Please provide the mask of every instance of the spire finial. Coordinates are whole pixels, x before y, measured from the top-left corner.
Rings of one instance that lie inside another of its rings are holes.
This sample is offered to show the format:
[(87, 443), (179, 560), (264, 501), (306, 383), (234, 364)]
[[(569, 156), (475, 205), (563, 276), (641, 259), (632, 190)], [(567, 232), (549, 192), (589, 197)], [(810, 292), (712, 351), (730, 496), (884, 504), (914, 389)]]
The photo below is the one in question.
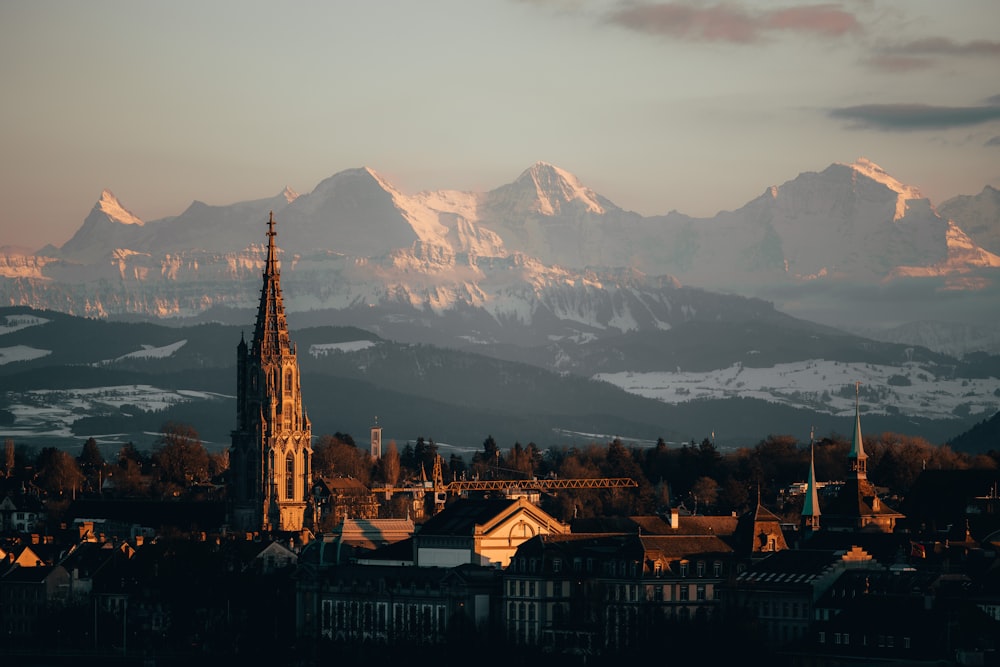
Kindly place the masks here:
[(266, 266), (266, 272), (270, 274), (277, 274), (275, 236), (276, 238), (275, 223), (273, 211), (270, 211), (269, 216), (267, 237), (268, 235), (268, 246)]

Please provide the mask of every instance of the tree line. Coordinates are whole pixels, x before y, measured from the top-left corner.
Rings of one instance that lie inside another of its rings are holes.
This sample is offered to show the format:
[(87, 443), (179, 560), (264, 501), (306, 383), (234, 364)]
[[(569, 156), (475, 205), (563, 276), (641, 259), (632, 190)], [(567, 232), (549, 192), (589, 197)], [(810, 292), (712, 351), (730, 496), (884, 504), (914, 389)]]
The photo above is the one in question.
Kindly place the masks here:
[[(670, 446), (661, 437), (654, 446), (628, 446), (620, 439), (580, 446), (552, 446), (542, 450), (537, 444), (516, 442), (504, 449), (490, 435), (468, 460), (454, 453), (442, 461), (443, 481), (481, 479), (583, 478), (628, 477), (637, 481), (638, 489), (579, 489), (546, 496), (542, 506), (559, 518), (657, 513), (678, 505), (700, 514), (742, 512), (762, 498), (770, 505), (783, 505), (788, 487), (806, 479), (812, 449), (817, 481), (842, 481), (848, 473), (849, 439), (834, 435), (806, 444), (789, 435), (770, 435), (754, 444), (723, 452), (709, 439)], [(194, 428), (186, 424), (165, 423), (150, 452), (141, 451), (130, 443), (122, 447), (114, 460), (106, 462), (94, 437), (86, 440), (78, 457), (52, 446), (37, 451), (5, 441), (4, 476), (36, 488), (51, 501), (67, 501), (81, 494), (169, 499), (224, 496), (229, 452), (208, 453)], [(421, 437), (399, 448), (394, 440), (388, 441), (380, 459), (376, 460), (347, 433), (318, 435), (313, 444), (313, 477), (351, 477), (368, 486), (395, 486), (429, 480), (440, 450), (433, 439)], [(904, 498), (923, 469), (997, 469), (1000, 465), (1000, 451), (971, 455), (912, 436), (884, 433), (865, 438), (869, 477), (890, 497)]]

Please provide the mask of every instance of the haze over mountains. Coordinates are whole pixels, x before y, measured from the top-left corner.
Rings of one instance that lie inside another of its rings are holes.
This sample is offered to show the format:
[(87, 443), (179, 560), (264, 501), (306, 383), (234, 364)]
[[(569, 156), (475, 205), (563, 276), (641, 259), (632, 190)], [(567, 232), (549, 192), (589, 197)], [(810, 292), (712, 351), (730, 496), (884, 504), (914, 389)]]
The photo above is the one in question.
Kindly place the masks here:
[[(1000, 284), (1000, 194), (992, 188), (936, 206), (867, 159), (833, 165), (768, 188), (741, 208), (697, 219), (675, 212), (647, 218), (621, 208), (558, 167), (539, 161), (509, 183), (486, 192), (439, 191), (404, 194), (370, 168), (351, 169), (335, 174), (304, 195), (287, 188), (271, 197), (219, 207), (197, 202), (175, 217), (143, 222), (106, 189), (73, 238), (33, 254), (0, 251), (0, 303), (112, 319), (152, 319), (177, 324), (208, 321), (249, 326), (258, 299), (268, 214), (276, 216), (285, 303), (292, 327), (357, 326), (390, 341), (431, 344), (616, 383), (639, 395), (665, 397), (692, 380), (689, 374), (719, 372), (730, 379), (742, 367), (775, 367), (781, 364), (860, 363), (889, 368), (872, 376), (914, 383), (956, 376), (962, 354), (1000, 351), (996, 313)], [(995, 379), (974, 386), (970, 396), (934, 414), (956, 412), (956, 432), (997, 410), (1000, 386)], [(822, 390), (770, 386), (771, 395), (829, 413), (838, 413), (838, 385)], [(880, 411), (900, 410), (890, 395), (874, 393)], [(637, 387), (637, 373), (662, 386)], [(919, 400), (903, 410), (919, 413)]]

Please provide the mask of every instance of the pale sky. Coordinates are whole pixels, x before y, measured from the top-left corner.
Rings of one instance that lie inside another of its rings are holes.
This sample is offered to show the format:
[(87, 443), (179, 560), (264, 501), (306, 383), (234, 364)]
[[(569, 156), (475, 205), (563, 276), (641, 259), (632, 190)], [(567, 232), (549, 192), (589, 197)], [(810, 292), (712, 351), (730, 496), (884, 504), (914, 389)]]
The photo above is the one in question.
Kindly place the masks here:
[(4, 0), (0, 5), (0, 200), (4, 207), (0, 244), (38, 249), (48, 242), (60, 247), (77, 230), (105, 188), (146, 222), (180, 213), (195, 199), (215, 206), (277, 195), (286, 185), (303, 194), (338, 171), (367, 165), (407, 193), (436, 189), (487, 190), (509, 182), (539, 159), (560, 166), (621, 207), (651, 216), (675, 210), (700, 217), (735, 208), (803, 172), (866, 157), (938, 204), (957, 194), (978, 194), (986, 184), (1000, 187), (1000, 1), (860, 0), (818, 3), (738, 0), (720, 3), (629, 0), (423, 0), (416, 2), (109, 1)]

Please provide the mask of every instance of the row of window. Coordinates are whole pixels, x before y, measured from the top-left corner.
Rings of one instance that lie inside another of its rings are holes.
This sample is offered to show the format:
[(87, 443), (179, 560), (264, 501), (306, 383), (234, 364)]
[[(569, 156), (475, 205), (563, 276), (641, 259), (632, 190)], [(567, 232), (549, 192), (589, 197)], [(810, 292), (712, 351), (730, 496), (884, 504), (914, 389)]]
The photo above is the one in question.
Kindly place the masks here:
[[(641, 602), (687, 601), (693, 599), (700, 601), (720, 599), (721, 587), (703, 584), (608, 584), (604, 590), (604, 599), (608, 601)], [(506, 590), (508, 598), (525, 598), (564, 597), (568, 596), (568, 591), (557, 588), (554, 594), (545, 595), (544, 587), (533, 580), (507, 579)], [(798, 615), (798, 604), (795, 602), (795, 614)], [(694, 596), (691, 595), (693, 588)]]
[[(895, 648), (896, 638), (894, 635), (879, 634), (873, 638), (877, 647), (882, 648)], [(835, 645), (850, 645), (851, 641), (851, 634), (846, 632), (836, 632), (831, 634), (832, 643)], [(901, 645), (903, 649), (911, 649), (911, 638), (907, 636), (902, 637)], [(826, 631), (819, 631), (818, 636), (818, 640), (820, 644), (826, 644), (828, 639)], [(860, 640), (862, 646), (869, 646), (869, 639), (867, 635), (861, 633)]]
[[(621, 561), (606, 561), (601, 563), (601, 573), (608, 576), (639, 576), (643, 571), (642, 564), (637, 561)], [(519, 557), (512, 565), (512, 569), (518, 572), (538, 573), (540, 562), (538, 558), (529, 558)], [(573, 572), (582, 572), (593, 573), (595, 568), (594, 558), (575, 557), (570, 563)], [(706, 577), (707, 567), (707, 562), (698, 560), (695, 564), (696, 577)], [(679, 573), (681, 577), (690, 577), (690, 562), (682, 559), (679, 564)], [(552, 563), (552, 573), (560, 573), (563, 568), (563, 558), (553, 558)], [(713, 561), (712, 566), (713, 577), (719, 578), (722, 574), (722, 561)], [(654, 574), (658, 576), (663, 574), (663, 561), (656, 561), (653, 565)]]
[(446, 629), (446, 606), (420, 603), (396, 603), (364, 601), (322, 600), (320, 626), (323, 636), (331, 639), (344, 638), (385, 638), (389, 636), (421, 638), (426, 641), (435, 641)]
[(780, 603), (776, 601), (772, 604), (771, 600), (762, 600), (757, 603), (757, 615), (760, 619), (772, 616), (791, 618), (807, 618), (809, 613), (809, 608), (806, 603), (792, 602), (785, 601)]

